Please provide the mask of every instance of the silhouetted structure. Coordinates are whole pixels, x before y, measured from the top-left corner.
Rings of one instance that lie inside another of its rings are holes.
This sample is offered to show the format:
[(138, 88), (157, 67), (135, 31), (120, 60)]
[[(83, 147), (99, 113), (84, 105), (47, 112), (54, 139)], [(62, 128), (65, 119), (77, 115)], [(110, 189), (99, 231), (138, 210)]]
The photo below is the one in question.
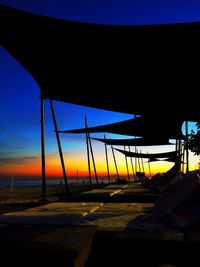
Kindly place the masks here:
[[(83, 23), (58, 19), (37, 15), (0, 5), (0, 44), (21, 63), (37, 82), (41, 90), (41, 94), (46, 98), (110, 110), (148, 116), (151, 118), (158, 114), (166, 118), (175, 118), (179, 120), (197, 120), (200, 116), (198, 105), (198, 99), (193, 97), (199, 78), (199, 72), (194, 61), (199, 62), (200, 57), (199, 52), (200, 41), (199, 37), (200, 23), (181, 23), (162, 25), (126, 26), (106, 25)], [(174, 88), (190, 88), (190, 92), (185, 99), (185, 94), (179, 94), (175, 97)], [(143, 89), (148, 100), (149, 106), (142, 106), (140, 101), (134, 101), (130, 95), (134, 95), (134, 99), (143, 99), (144, 95)], [(189, 109), (182, 104), (191, 101), (193, 109)], [(82, 88), (86, 88), (87, 92), (83, 91), (77, 94), (77, 90), (80, 86), (80, 80)], [(116, 88), (123, 88), (124, 93), (116, 94)], [(89, 94), (95, 89), (98, 94)]]

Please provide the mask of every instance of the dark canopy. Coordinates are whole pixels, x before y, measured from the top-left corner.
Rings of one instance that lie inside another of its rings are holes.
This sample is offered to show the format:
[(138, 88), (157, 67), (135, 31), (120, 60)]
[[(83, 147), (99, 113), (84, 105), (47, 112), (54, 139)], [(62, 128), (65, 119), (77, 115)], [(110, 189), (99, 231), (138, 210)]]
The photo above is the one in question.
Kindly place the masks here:
[(160, 141), (157, 137), (156, 139), (151, 138), (147, 139), (143, 138), (139, 138), (123, 139), (115, 139), (97, 138), (91, 138), (94, 140), (102, 142), (108, 145), (128, 146), (148, 146), (171, 145), (173, 144), (169, 142), (169, 140), (160, 139)]
[[(0, 5), (0, 45), (16, 58), (29, 72), (37, 82), (40, 87), (42, 95), (46, 98), (110, 110), (134, 114), (148, 114), (153, 112), (158, 116), (164, 115), (182, 120), (188, 119), (195, 121), (200, 118), (200, 110), (198, 106), (198, 99), (194, 97), (195, 92), (199, 85), (199, 67), (200, 58), (199, 54), (200, 40), (199, 36), (200, 28), (200, 23), (190, 23), (142, 26), (125, 26), (103, 25), (76, 22), (56, 19), (24, 12)], [(175, 90), (181, 90), (180, 94), (175, 95)], [(186, 94), (181, 92), (186, 88)], [(192, 108), (187, 107), (192, 103)]]
[(152, 159), (148, 159), (147, 164), (149, 161), (149, 163), (157, 161), (161, 161), (159, 159), (155, 158), (150, 158)]
[[(173, 163), (177, 161), (178, 158), (179, 160), (179, 156), (175, 156), (177, 157), (171, 157), (164, 159), (160, 159), (154, 158), (148, 159), (147, 164), (149, 161), (149, 163), (157, 161), (163, 161), (172, 162)], [(182, 162), (181, 160), (181, 164), (184, 164), (183, 160)]]
[(77, 129), (73, 130), (60, 131), (58, 132), (65, 133), (75, 133), (77, 134), (89, 132), (89, 133), (102, 132), (107, 132), (111, 133), (118, 134), (133, 136), (141, 136), (149, 140), (153, 140), (158, 142), (163, 140), (180, 138), (183, 139), (184, 137), (181, 130), (182, 123), (179, 119), (178, 121), (173, 118), (153, 117), (145, 116), (143, 117), (139, 117), (115, 123), (104, 125), (94, 127)]
[(152, 154), (148, 153), (144, 154), (145, 153), (140, 153), (132, 152), (118, 149), (114, 149), (120, 152), (126, 156), (129, 157), (146, 158), (151, 159), (172, 158), (172, 157), (175, 158), (177, 157), (177, 153), (176, 151), (172, 151), (163, 153), (150, 153)]

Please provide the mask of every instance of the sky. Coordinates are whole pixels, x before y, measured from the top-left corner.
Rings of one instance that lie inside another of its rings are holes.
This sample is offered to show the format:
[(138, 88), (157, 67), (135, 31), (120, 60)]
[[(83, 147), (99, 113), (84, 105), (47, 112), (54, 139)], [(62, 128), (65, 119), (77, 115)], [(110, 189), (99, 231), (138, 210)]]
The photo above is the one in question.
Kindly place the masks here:
[[(40, 144), (40, 90), (36, 83), (27, 71), (13, 58), (2, 48), (0, 48), (0, 179), (14, 175), (18, 177), (40, 177), (41, 173)], [(38, 0), (0, 0), (0, 3), (23, 9), (29, 11), (49, 16), (77, 21), (110, 24), (158, 24), (178, 22), (200, 21), (200, 2), (191, 0), (189, 1), (179, 1), (175, 0), (161, 1), (138, 0), (138, 1), (91, 0), (87, 1), (75, 0), (71, 1), (57, 0), (48, 0), (44, 1)], [(58, 126), (60, 130), (84, 127), (84, 115), (87, 116), (89, 126), (92, 126), (115, 122), (133, 117), (134, 115), (100, 110), (81, 106), (57, 102), (55, 100), (54, 104)], [(77, 169), (80, 176), (87, 176), (87, 164), (85, 135), (72, 135), (60, 134), (67, 172), (67, 176), (72, 176), (77, 174)], [(54, 129), (48, 101), (45, 101), (45, 136), (47, 175), (49, 178), (54, 177), (61, 177), (62, 175)], [(104, 151), (104, 147), (102, 143), (93, 142), (94, 153), (97, 166), (97, 171), (99, 175), (106, 175), (106, 167)], [(169, 170), (173, 163), (160, 162), (151, 164), (152, 173)], [(145, 148), (139, 147), (142, 151), (151, 153), (168, 151), (172, 150), (174, 146), (166, 147), (147, 147)], [(121, 175), (126, 175), (125, 161), (124, 157), (120, 154), (116, 152), (119, 171)], [(191, 154), (191, 169), (196, 168), (199, 159)], [(109, 155), (111, 169), (111, 173), (115, 174), (114, 164), (110, 150)], [(105, 135), (110, 138), (119, 137), (119, 136), (109, 134)], [(92, 136), (99, 137), (103, 137), (103, 134), (93, 134)], [(148, 165), (144, 163), (146, 172), (148, 173)], [(194, 128), (194, 124), (190, 124), (190, 129)], [(129, 168), (131, 171), (130, 160), (129, 162)]]
[(145, 0), (27, 0), (0, 0), (0, 3), (16, 7), (37, 13), (59, 18), (69, 19), (79, 21), (110, 24), (157, 24), (164, 23), (198, 21), (200, 20), (200, 2), (197, 0)]

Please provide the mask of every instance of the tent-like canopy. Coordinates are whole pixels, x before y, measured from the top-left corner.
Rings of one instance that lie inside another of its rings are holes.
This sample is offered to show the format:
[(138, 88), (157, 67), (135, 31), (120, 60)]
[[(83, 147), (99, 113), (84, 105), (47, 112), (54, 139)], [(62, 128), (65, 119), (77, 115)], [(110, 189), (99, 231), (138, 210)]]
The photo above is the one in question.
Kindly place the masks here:
[(79, 134), (89, 132), (89, 133), (102, 132), (107, 132), (111, 133), (118, 134), (133, 136), (141, 136), (149, 140), (153, 141), (157, 140), (157, 142), (165, 140), (174, 139), (181, 138), (179, 139), (184, 139), (181, 128), (182, 123), (179, 119), (178, 121), (173, 118), (164, 117), (166, 118), (143, 116), (145, 117), (139, 117), (115, 123), (98, 126), (94, 127), (77, 129), (73, 130), (69, 130), (59, 131), (61, 133), (72, 133)]
[(148, 162), (151, 163), (149, 162), (161, 161), (159, 159), (155, 158), (150, 158), (152, 159), (148, 159), (147, 164)]
[(153, 137), (148, 139), (142, 138), (134, 138), (120, 139), (116, 139), (98, 138), (92, 138), (92, 139), (97, 141), (102, 142), (108, 145), (126, 146), (152, 146), (167, 145), (171, 145), (173, 144), (168, 141), (170, 140), (158, 139), (159, 138), (154, 139)]
[(145, 158), (150, 159), (160, 159), (171, 158), (173, 157), (174, 159), (177, 158), (177, 151), (173, 151), (161, 153), (145, 153), (147, 154), (142, 153), (132, 152), (118, 149), (114, 149), (120, 152), (126, 156), (129, 157)]
[[(200, 41), (199, 37), (200, 23), (186, 23), (162, 25), (136, 26), (127, 26), (105, 25), (85, 23), (56, 19), (37, 15), (0, 5), (0, 45), (22, 64), (37, 82), (41, 90), (41, 94), (46, 98), (110, 110), (134, 114), (152, 114), (158, 116), (164, 115), (181, 120), (190, 120), (197, 121), (200, 117), (200, 110), (198, 106), (198, 100), (195, 96), (196, 89), (199, 88), (199, 67), (200, 57), (199, 53)], [(175, 95), (175, 90), (179, 90), (182, 92)], [(186, 88), (186, 93), (183, 93), (183, 88)], [(144, 102), (145, 97), (149, 103)], [(187, 107), (190, 103), (192, 108)]]

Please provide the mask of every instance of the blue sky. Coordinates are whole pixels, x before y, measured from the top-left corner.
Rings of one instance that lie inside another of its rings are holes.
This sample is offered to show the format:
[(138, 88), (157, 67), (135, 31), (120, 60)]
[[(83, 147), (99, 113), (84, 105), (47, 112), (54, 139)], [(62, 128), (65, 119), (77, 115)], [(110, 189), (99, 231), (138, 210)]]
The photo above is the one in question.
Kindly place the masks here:
[[(30, 161), (30, 162), (40, 155), (40, 100), (39, 102), (40, 91), (36, 83), (25, 69), (0, 47), (0, 149), (0, 176), (3, 172), (1, 167), (6, 165), (12, 170), (13, 162)], [(200, 1), (170, 1), (146, 1), (148, 0), (129, 1), (125, 0), (121, 1), (107, 0), (85, 1), (75, 0), (71, 1), (57, 0), (46, 1), (36, 0), (0, 0), (0, 3), (30, 11), (54, 17), (87, 22), (110, 24), (154, 24), (178, 22), (200, 21)], [(131, 115), (105, 111), (55, 102), (55, 109), (58, 120), (58, 125), (59, 129), (69, 129), (73, 128), (84, 127), (84, 115), (87, 115), (89, 126), (104, 124), (131, 118)], [(56, 155), (57, 149), (54, 131), (48, 101), (45, 104), (45, 124), (46, 150), (48, 155)], [(84, 136), (62, 135), (63, 150), (67, 153), (77, 153), (85, 157), (85, 143)], [(95, 148), (100, 153), (103, 149), (102, 145), (98, 144)], [(101, 137), (103, 135), (95, 135)]]
[(200, 4), (198, 0), (156, 0), (152, 1), (148, 0), (86, 0), (22, 0), (1, 0), (0, 2), (8, 5), (50, 16), (75, 20), (80, 21), (85, 21), (99, 23), (122, 24), (147, 24), (179, 22), (194, 21), (200, 20)]
[[(25, 69), (4, 50), (0, 48), (0, 82), (1, 86), (0, 95), (0, 115), (1, 119), (0, 132), (0, 176), (4, 176), (6, 167), (7, 172), (16, 172), (15, 164), (21, 165), (28, 162), (35, 161), (40, 157), (40, 91), (36, 83)], [(84, 115), (87, 116), (89, 126), (113, 122), (125, 119), (132, 118), (132, 115), (118, 113), (89, 108), (71, 104), (65, 104), (55, 101), (54, 105), (59, 129), (66, 129), (84, 127)], [(45, 100), (45, 130), (46, 152), (47, 156), (53, 157), (58, 155), (58, 151), (50, 109), (49, 102)], [(62, 134), (61, 139), (64, 153), (76, 153), (85, 157), (85, 135), (66, 135)], [(103, 152), (103, 146), (96, 143), (95, 151)], [(103, 136), (98, 134), (94, 136)]]

